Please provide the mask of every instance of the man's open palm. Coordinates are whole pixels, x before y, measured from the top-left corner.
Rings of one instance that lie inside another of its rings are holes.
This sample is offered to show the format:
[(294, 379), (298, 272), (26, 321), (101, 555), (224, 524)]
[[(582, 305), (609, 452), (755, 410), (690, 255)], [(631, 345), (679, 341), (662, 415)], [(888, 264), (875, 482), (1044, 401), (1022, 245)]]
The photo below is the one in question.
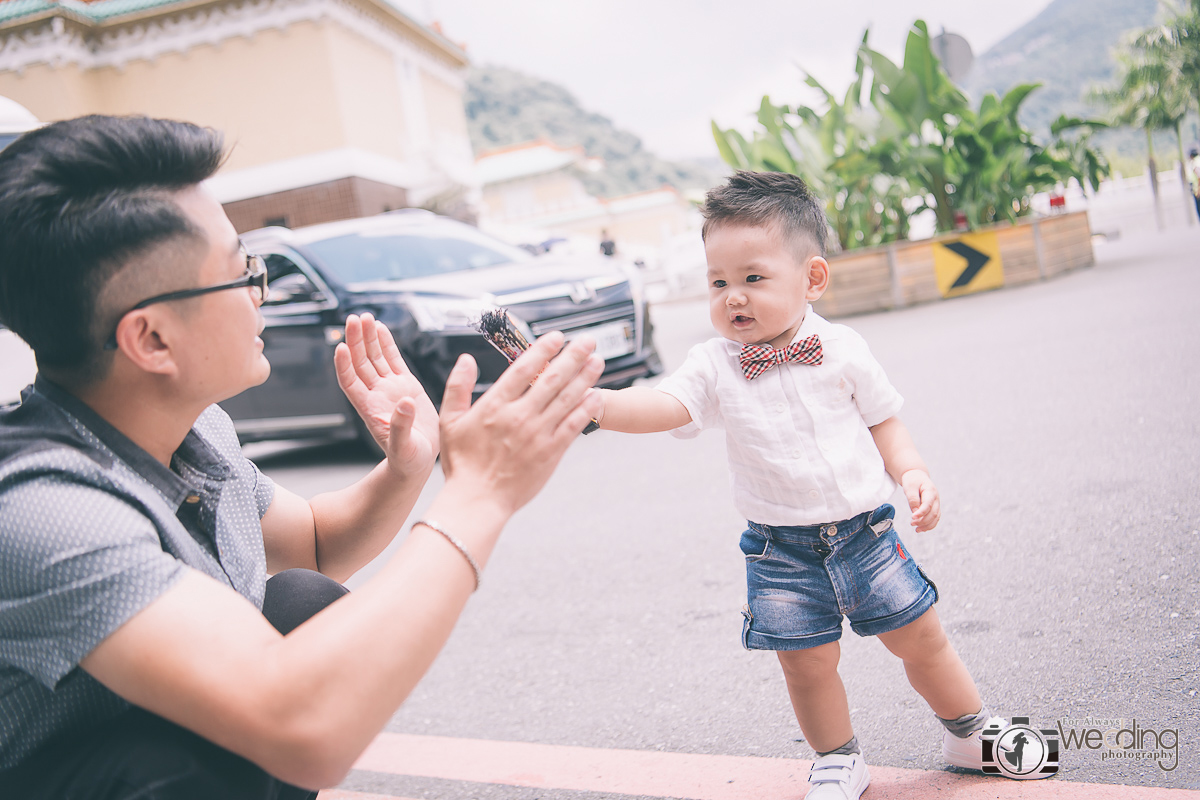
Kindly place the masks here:
[(435, 409), (420, 383), (408, 368), (387, 326), (367, 314), (349, 316), (346, 321), (345, 340), (335, 350), (335, 366), (340, 386), (389, 460), (389, 465), (403, 475), (431, 468), (439, 449), (439, 419)]

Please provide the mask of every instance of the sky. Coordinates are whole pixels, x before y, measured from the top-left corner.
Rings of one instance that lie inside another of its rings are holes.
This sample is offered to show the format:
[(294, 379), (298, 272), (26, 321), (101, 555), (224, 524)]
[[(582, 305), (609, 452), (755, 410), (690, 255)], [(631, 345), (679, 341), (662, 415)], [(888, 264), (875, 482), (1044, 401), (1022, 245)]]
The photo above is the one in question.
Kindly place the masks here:
[(749, 0), (738, 3), (713, 0), (392, 0), (421, 22), (438, 21), (449, 39), (465, 44), (473, 64), (505, 66), (564, 85), (587, 110), (599, 113), (640, 137), (649, 150), (668, 160), (716, 156), (709, 121), (749, 131), (762, 96), (769, 93), (775, 103), (816, 102), (811, 90), (803, 86), (801, 66), (837, 94), (847, 87), (853, 75), (854, 54), (865, 28), (870, 27), (872, 46), (898, 61), (907, 32), (914, 19), (924, 19), (934, 34), (943, 30), (964, 36), (978, 55), (1045, 9), (1050, 0), (1008, 0), (1003, 3), (980, 3), (969, 0)]

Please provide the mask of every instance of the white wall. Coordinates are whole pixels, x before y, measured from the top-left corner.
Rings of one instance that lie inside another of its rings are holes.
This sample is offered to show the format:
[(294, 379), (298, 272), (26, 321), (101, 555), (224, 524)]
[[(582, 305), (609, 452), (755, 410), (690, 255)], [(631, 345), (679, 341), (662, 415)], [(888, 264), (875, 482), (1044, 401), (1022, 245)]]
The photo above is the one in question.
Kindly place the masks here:
[(0, 405), (17, 400), (21, 390), (33, 380), (36, 370), (33, 352), (13, 333), (5, 329), (0, 329)]

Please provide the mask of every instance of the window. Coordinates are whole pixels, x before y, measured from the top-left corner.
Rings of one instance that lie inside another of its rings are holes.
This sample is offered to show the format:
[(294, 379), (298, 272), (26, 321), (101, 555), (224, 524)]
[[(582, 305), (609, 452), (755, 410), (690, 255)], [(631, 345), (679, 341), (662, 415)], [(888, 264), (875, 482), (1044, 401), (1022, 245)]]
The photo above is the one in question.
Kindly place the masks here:
[(289, 258), (278, 253), (264, 256), (268, 274), (268, 297), (265, 305), (276, 306), (294, 303), (323, 301), (325, 297), (296, 263)]
[(323, 265), (340, 279), (349, 284), (364, 282), (394, 281), (491, 267), (530, 259), (529, 253), (487, 236), (463, 225), (463, 231), (444, 228), (415, 231), (351, 234), (309, 243), (309, 247), (319, 256)]

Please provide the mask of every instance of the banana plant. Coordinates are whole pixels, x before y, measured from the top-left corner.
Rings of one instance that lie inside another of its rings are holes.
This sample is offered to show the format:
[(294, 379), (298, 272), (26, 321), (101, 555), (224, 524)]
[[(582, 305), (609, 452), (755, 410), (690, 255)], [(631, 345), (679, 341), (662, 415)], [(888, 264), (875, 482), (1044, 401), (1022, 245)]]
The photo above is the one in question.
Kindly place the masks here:
[(894, 167), (924, 191), (924, 206), (934, 211), (938, 230), (952, 230), (961, 214), (971, 227), (1017, 218), (1030, 212), (1031, 196), (1074, 177), (1070, 164), (1037, 143), (1019, 121), (1020, 106), (1040, 84), (1020, 84), (1000, 97), (993, 93), (986, 93), (975, 110), (946, 74), (932, 50), (927, 27), (919, 20), (908, 34), (903, 67), (899, 67), (878, 52), (867, 49), (864, 54), (875, 77), (883, 104), (906, 131), (904, 159)]
[(955, 229), (961, 214), (971, 227), (1028, 215), (1032, 195), (1074, 178), (1096, 184), (1108, 166), (1087, 144), (1087, 136), (1072, 138), (1059, 135), (1071, 129), (1090, 129), (1099, 123), (1066, 120), (1054, 134), (1060, 138), (1049, 148), (1041, 146), (1019, 122), (1020, 106), (1039, 84), (1022, 84), (1001, 97), (988, 93), (973, 110), (964, 94), (948, 77), (934, 53), (926, 24), (918, 20), (910, 30), (900, 66), (870, 47), (866, 32), (856, 54), (855, 79), (840, 102), (810, 74), (804, 80), (824, 96), (823, 108), (777, 106), (764, 96), (758, 115), (759, 126), (749, 141), (735, 130), (723, 130), (714, 123), (713, 132), (723, 158), (735, 168), (781, 170), (800, 175), (827, 200), (830, 221), (843, 247), (857, 247), (908, 238), (910, 214), (931, 209), (939, 232)]
[(895, 132), (874, 106), (862, 104), (865, 64), (861, 57), (856, 64), (855, 79), (840, 101), (811, 74), (805, 74), (805, 83), (823, 95), (823, 107), (777, 105), (764, 95), (757, 116), (758, 127), (749, 140), (734, 129), (721, 129), (714, 121), (711, 128), (721, 156), (732, 167), (757, 171), (782, 171), (802, 176), (817, 195), (825, 199), (827, 215), (839, 247), (848, 248), (878, 244), (908, 236), (909, 216), (904, 204), (908, 192), (905, 180), (887, 174), (879, 162), (881, 140), (885, 151)]

